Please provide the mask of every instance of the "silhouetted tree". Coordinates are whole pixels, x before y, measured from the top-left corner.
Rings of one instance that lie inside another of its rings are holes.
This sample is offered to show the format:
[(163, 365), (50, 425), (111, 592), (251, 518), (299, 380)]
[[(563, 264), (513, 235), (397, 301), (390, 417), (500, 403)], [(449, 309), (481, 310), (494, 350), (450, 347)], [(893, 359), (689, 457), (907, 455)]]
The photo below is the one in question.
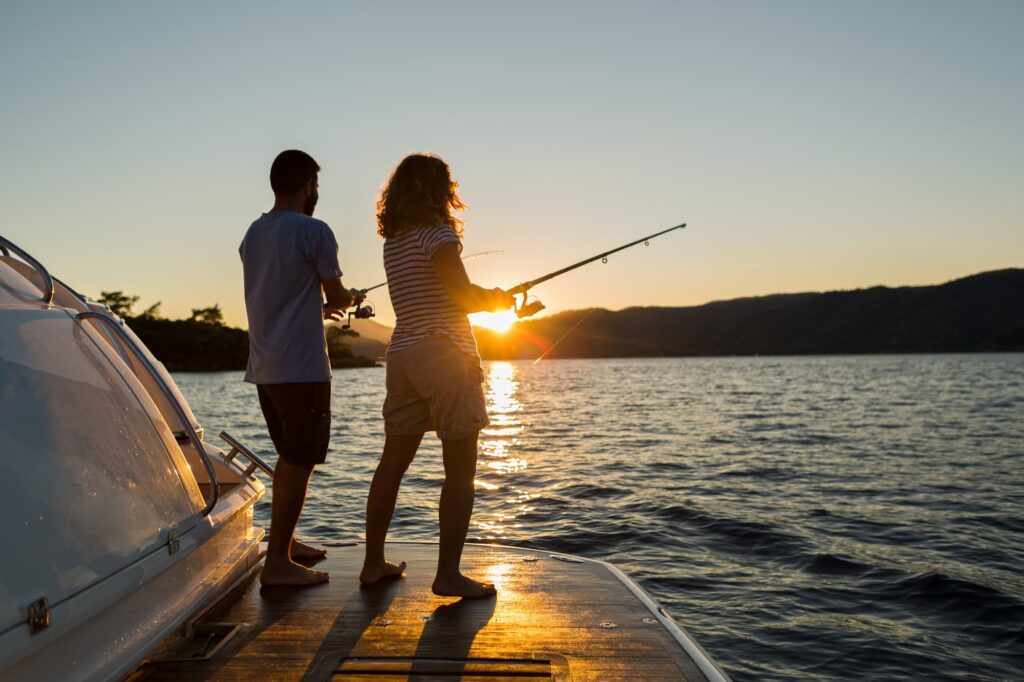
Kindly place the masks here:
[(146, 319), (161, 319), (160, 310), (161, 302), (159, 301), (144, 310), (138, 317)]
[(191, 320), (203, 323), (211, 324), (219, 326), (223, 326), (223, 314), (218, 303), (206, 308), (195, 308), (191, 310)]
[(100, 297), (96, 300), (100, 303), (107, 305), (113, 313), (121, 317), (129, 317), (132, 315), (131, 310), (133, 305), (138, 302), (139, 296), (126, 295), (121, 291), (101, 291)]
[(328, 354), (332, 364), (343, 359), (352, 358), (353, 354), (346, 341), (346, 337), (354, 337), (359, 336), (357, 332), (350, 330), (344, 330), (337, 326), (330, 326), (326, 328), (325, 333), (328, 350)]

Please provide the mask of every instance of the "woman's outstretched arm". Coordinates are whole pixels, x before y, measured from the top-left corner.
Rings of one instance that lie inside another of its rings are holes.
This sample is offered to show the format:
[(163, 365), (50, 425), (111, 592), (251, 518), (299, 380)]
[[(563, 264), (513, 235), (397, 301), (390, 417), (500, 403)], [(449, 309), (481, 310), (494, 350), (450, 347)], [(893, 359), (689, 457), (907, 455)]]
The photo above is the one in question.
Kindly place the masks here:
[(436, 250), (431, 259), (433, 268), (452, 300), (467, 313), (502, 310), (512, 307), (515, 303), (514, 296), (499, 288), (487, 289), (473, 284), (469, 279), (459, 254), (458, 246), (454, 243), (445, 243)]

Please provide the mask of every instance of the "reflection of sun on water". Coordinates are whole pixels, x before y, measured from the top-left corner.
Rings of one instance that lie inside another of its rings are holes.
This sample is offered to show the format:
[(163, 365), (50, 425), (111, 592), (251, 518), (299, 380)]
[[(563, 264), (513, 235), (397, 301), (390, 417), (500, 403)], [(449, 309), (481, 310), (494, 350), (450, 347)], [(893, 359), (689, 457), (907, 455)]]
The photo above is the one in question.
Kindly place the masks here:
[(472, 326), (485, 328), (498, 333), (505, 333), (518, 319), (513, 309), (499, 312), (480, 312), (469, 315), (470, 322)]
[(516, 398), (519, 385), (517, 378), (518, 374), (518, 368), (509, 362), (491, 362), (487, 378), (487, 390), (486, 394), (488, 413), (491, 417), (491, 429), (485, 429), (485, 433), (496, 427), (516, 427), (520, 424), (514, 413), (520, 411), (521, 405)]
[(487, 411), (492, 423), (480, 433), (481, 462), (478, 468), (477, 489), (485, 503), (478, 507), (474, 522), (479, 528), (481, 537), (488, 539), (507, 539), (509, 529), (519, 527), (516, 518), (530, 510), (529, 503), (533, 496), (514, 485), (510, 477), (526, 470), (530, 464), (515, 451), (519, 443), (518, 436), (525, 430), (519, 416), (523, 405), (517, 400), (519, 367), (507, 362), (491, 362), (488, 368), (486, 384)]

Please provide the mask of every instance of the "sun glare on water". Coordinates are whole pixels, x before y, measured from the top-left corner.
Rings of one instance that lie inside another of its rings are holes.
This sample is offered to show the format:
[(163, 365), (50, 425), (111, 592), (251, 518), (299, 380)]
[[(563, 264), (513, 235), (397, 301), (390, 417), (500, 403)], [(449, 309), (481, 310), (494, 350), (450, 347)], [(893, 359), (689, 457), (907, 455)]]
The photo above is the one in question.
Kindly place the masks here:
[(514, 311), (509, 310), (498, 312), (482, 312), (471, 314), (469, 317), (470, 321), (473, 326), (487, 329), (497, 333), (505, 333), (518, 319)]

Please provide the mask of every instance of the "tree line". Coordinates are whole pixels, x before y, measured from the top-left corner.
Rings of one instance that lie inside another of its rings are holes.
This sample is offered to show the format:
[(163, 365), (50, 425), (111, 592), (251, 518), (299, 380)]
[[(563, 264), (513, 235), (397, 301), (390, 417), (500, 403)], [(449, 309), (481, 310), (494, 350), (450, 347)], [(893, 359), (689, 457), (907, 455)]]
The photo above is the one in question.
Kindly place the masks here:
[[(248, 360), (248, 334), (245, 330), (228, 326), (224, 322), (223, 312), (217, 303), (207, 307), (192, 308), (190, 317), (179, 319), (167, 319), (160, 314), (161, 302), (157, 302), (138, 313), (133, 312), (141, 297), (118, 291), (102, 291), (96, 300), (109, 307), (111, 311), (123, 319), (157, 358), (171, 371), (223, 371), (244, 370)], [(349, 338), (358, 336), (357, 332), (330, 325), (325, 330), (328, 352), (332, 367), (339, 368), (375, 366), (373, 359), (354, 355), (348, 343)]]

